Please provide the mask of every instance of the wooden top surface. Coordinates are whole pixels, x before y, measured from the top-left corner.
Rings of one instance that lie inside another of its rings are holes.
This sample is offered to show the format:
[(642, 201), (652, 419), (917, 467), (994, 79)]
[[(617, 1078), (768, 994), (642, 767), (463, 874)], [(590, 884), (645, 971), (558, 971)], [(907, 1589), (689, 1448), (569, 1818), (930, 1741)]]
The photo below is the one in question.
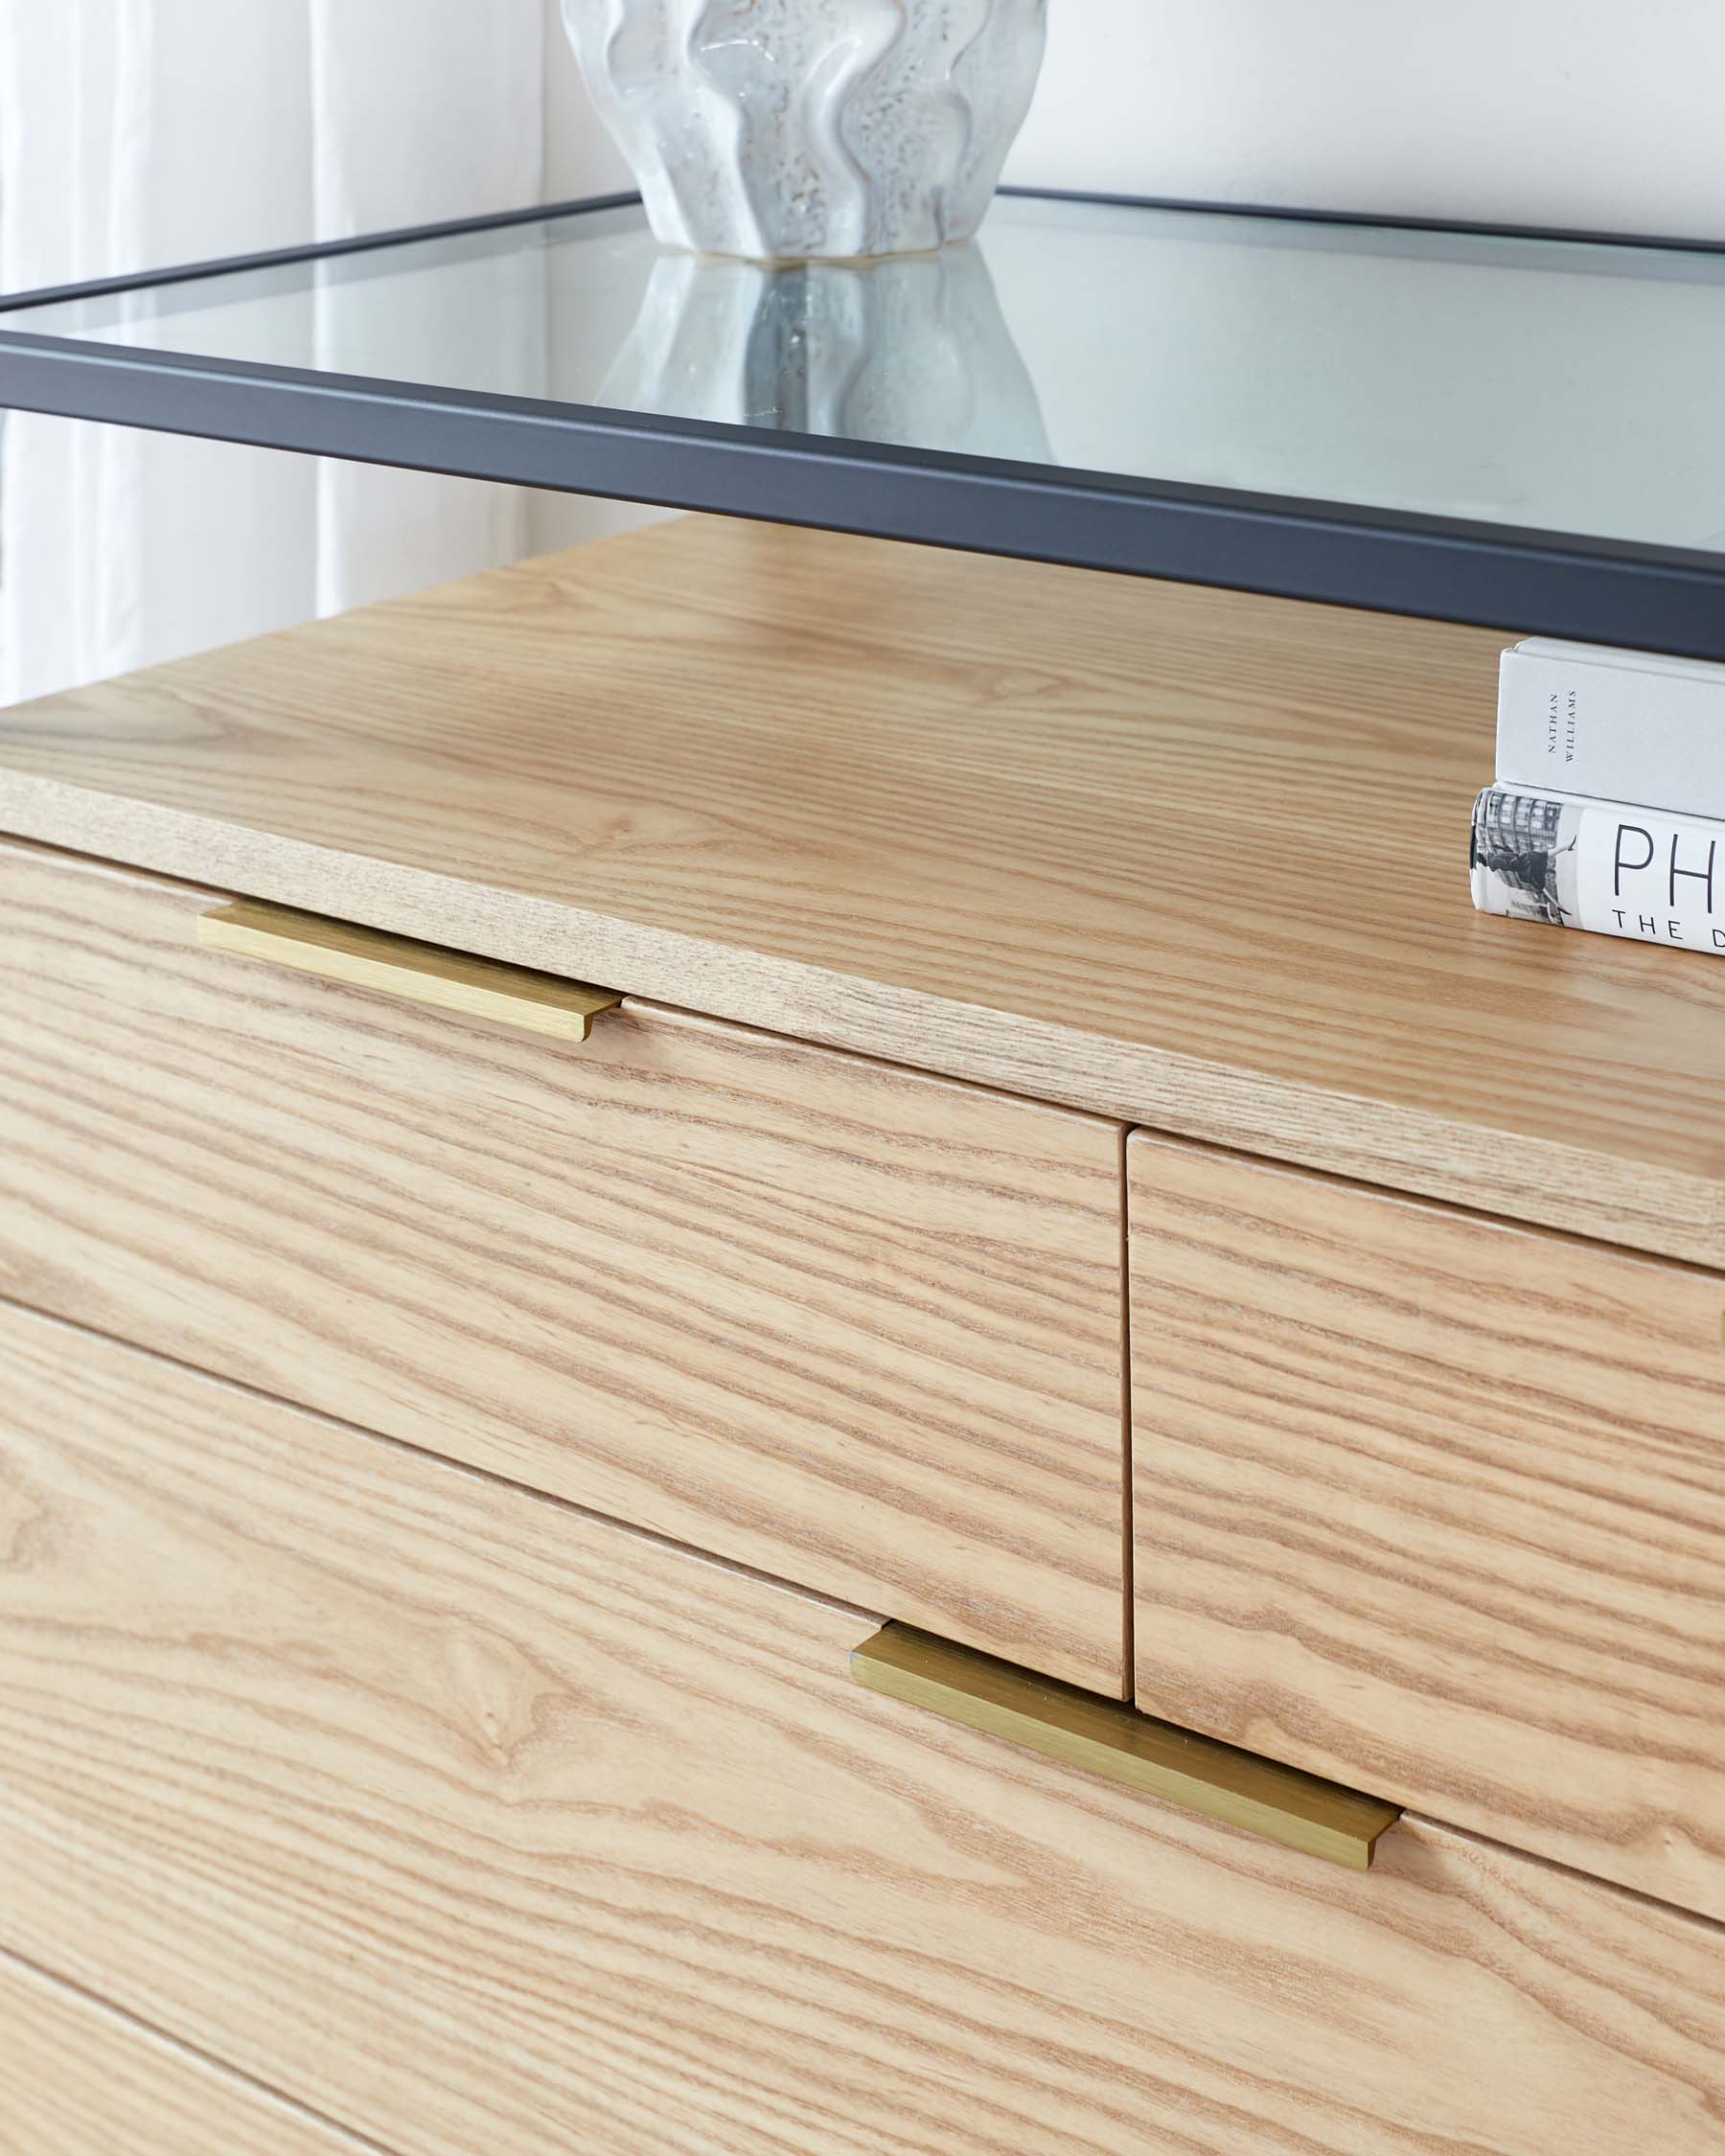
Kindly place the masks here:
[(786, 529), (691, 518), (0, 714), (0, 829), (1044, 1098), (1704, 1263), (1725, 1264), (1725, 963), (1474, 914), (1464, 866), (1471, 799), (1491, 774), (1498, 633)]

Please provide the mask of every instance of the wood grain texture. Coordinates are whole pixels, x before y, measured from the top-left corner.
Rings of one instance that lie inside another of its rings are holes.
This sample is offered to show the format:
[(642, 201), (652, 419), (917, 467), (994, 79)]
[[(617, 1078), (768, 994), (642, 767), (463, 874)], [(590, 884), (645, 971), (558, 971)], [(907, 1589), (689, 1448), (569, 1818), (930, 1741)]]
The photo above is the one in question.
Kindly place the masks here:
[(874, 1623), (431, 1459), (15, 1312), (0, 1318), (0, 1843), (12, 1855), (0, 1938), (161, 2026), (414, 2156), (1081, 2156), (1161, 2148), (1208, 2156), (1714, 2156), (1725, 2127), (1725, 1933), (1691, 1917), (1419, 1821), (1391, 1830), (1370, 1874), (1349, 1874), (1199, 1821), (862, 1690), (844, 1664)]
[(287, 967), (356, 987), (394, 995), (464, 1016), (510, 1025), (578, 1044), (589, 1039), (595, 1016), (617, 1007), (622, 998), (614, 992), (288, 908), (240, 901), (198, 915), (197, 939), (211, 949)]
[(0, 1042), (0, 1293), (1118, 1696), (1127, 1690), (1121, 1131), (1101, 1121), (647, 1007), (608, 1014), (584, 1048), (566, 1047), (197, 948), (200, 895), (29, 850), (0, 848), (0, 969), (11, 1001)]
[(1491, 773), (1498, 633), (807, 532), (692, 518), (0, 715), (0, 828), (933, 1070), (1697, 1261), (1725, 1265), (1725, 1158), (1715, 1137), (1718, 1071), (1725, 1067), (1725, 969), (1678, 954), (1475, 916), (1468, 901), (1464, 847), (1473, 792)]
[(359, 2156), (376, 2147), (226, 2071), (42, 1973), (0, 1952), (0, 2156)]
[(1688, 1269), (1144, 1136), (1130, 1141), (1138, 1698), (1144, 1709), (1719, 1917), (1725, 1907), (1725, 1280)]
[(1199, 1815), (1353, 1870), (1368, 1870), (1377, 1841), (1400, 1817), (1397, 1806), (1146, 1715), (1127, 1703), (1112, 1701), (895, 1622), (855, 1649), (849, 1657), (852, 1676), (874, 1690)]

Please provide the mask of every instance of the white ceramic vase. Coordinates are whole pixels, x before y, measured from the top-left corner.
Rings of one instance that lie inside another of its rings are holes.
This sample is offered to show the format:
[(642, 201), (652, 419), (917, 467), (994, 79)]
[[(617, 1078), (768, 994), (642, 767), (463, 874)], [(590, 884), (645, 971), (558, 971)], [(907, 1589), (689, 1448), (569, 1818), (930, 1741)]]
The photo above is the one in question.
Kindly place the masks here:
[(928, 251), (971, 236), (981, 220), (1029, 103), (1044, 52), (1046, 0), (563, 0), (564, 19), (598, 110), (632, 164), (656, 238), (679, 248), (763, 261), (846, 260)]

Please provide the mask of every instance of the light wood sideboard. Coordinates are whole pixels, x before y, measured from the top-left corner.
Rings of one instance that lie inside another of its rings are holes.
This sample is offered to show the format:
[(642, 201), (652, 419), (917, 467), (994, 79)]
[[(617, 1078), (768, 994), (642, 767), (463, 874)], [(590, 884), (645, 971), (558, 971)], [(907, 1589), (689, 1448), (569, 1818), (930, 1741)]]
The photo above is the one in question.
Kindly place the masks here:
[(31, 2155), (366, 2147), (411, 2156), (1304, 2151), (1702, 2156), (1725, 2138), (1725, 1155), (1712, 1108), (1725, 1063), (1725, 967), (1474, 917), (1461, 866), (1468, 800), (1489, 767), (1495, 634), (693, 518), (0, 715), (0, 2079)]

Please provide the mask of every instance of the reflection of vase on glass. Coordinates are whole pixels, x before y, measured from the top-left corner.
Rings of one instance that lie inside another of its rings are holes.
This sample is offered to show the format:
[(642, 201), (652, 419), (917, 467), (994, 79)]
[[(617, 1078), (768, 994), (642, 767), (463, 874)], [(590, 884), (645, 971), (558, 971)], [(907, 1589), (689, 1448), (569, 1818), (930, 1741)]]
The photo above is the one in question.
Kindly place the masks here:
[(980, 249), (972, 245), (862, 266), (817, 264), (775, 269), (748, 263), (667, 254), (656, 263), (633, 330), (608, 375), (598, 401), (609, 406), (709, 421), (1037, 462), (1052, 462), (1035, 388), (1005, 322)]

